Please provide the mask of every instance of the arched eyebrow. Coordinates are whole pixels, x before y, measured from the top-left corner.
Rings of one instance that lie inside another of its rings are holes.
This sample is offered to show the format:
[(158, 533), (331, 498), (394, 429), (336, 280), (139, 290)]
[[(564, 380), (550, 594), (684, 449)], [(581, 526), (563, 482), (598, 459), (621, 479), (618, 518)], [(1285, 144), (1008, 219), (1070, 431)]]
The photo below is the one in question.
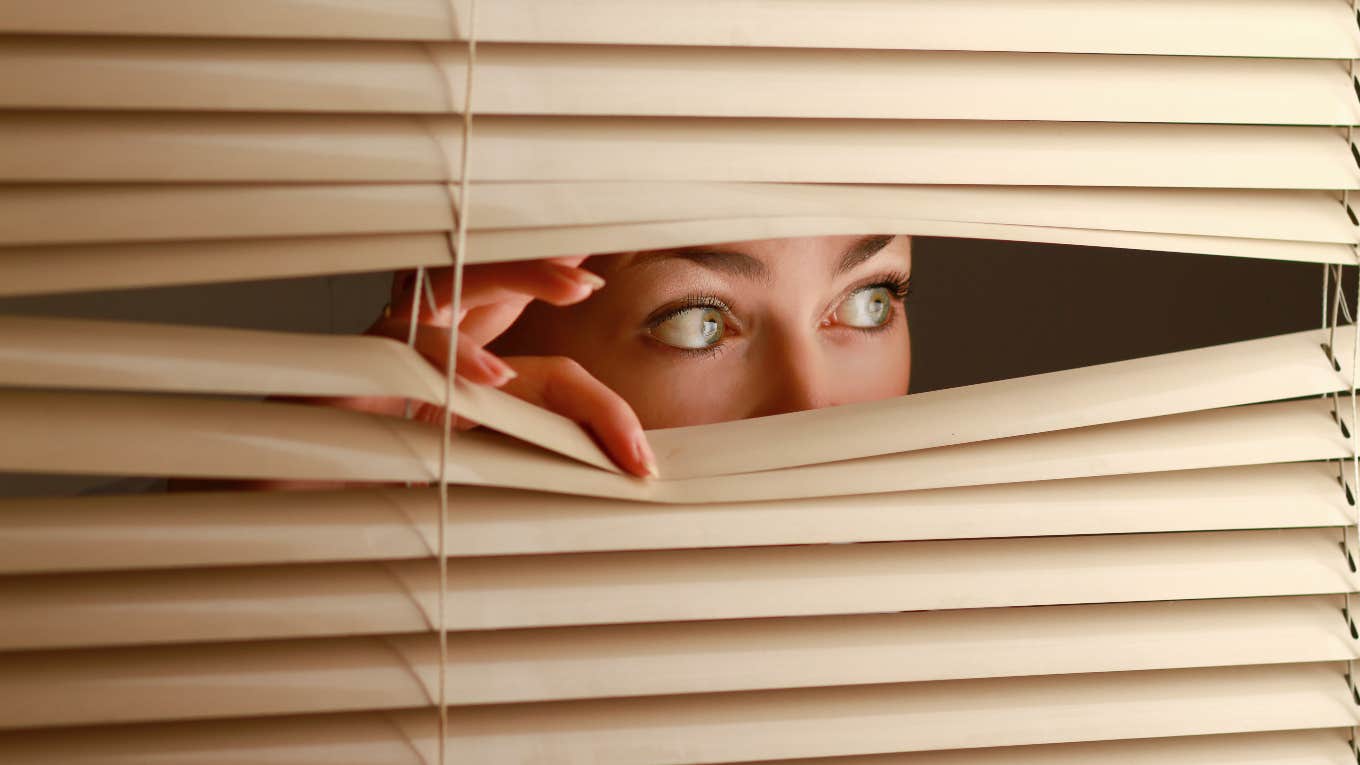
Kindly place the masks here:
[(834, 272), (838, 276), (853, 269), (871, 258), (888, 245), (895, 237), (891, 235), (875, 235), (864, 237), (856, 241), (846, 250)]
[[(695, 246), (642, 253), (632, 260), (628, 267), (647, 265), (670, 258), (682, 258), (708, 269), (755, 281), (770, 282), (770, 273), (764, 262), (744, 252), (717, 247)], [(891, 242), (895, 237), (891, 235), (872, 235), (859, 238), (846, 249), (832, 275), (838, 276), (853, 269), (874, 256)]]
[(748, 254), (735, 250), (698, 246), (655, 251), (643, 253), (632, 260), (630, 267), (650, 264), (670, 258), (680, 258), (688, 260), (710, 270), (718, 271), (749, 280), (770, 282), (770, 272), (762, 261)]

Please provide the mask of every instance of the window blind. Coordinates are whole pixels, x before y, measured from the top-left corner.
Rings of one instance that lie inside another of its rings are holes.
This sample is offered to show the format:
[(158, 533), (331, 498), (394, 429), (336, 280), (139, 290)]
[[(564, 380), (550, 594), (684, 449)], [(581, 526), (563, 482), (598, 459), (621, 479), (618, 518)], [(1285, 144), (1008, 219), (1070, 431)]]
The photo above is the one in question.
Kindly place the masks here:
[[(7, 3), (0, 20), (0, 296), (453, 265), (787, 236), (884, 233), (1024, 240), (1321, 263), (1324, 325), (1318, 330), (863, 404), (649, 434), (663, 478), (646, 483), (621, 475), (578, 425), (487, 388), (447, 380), (405, 345), (388, 340), (62, 318), (0, 317), (0, 471), (378, 483), (367, 488), (0, 500), (0, 760), (39, 763), (826, 763), (1226, 762), (1335, 763), (1353, 756), (1356, 558), (1355, 334), (1340, 286), (1358, 241), (1349, 196), (1359, 180), (1356, 11), (1335, 0), (951, 0), (555, 2), (532, 0), (245, 0), (239, 3), (69, 0)], [(441, 405), (488, 427), (452, 439), (431, 424), (251, 397), (386, 395)]]

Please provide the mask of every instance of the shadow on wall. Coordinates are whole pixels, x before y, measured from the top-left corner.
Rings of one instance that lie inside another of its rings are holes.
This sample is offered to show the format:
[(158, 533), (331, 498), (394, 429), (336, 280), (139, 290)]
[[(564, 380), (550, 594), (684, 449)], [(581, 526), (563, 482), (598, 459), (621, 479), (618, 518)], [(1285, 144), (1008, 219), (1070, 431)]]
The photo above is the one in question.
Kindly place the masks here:
[[(958, 386), (1304, 330), (1320, 325), (1322, 265), (1223, 257), (986, 240), (919, 238), (914, 243), (913, 283), (909, 309), (913, 346), (913, 393)], [(1355, 296), (1355, 269), (1347, 269), (1346, 295)]]

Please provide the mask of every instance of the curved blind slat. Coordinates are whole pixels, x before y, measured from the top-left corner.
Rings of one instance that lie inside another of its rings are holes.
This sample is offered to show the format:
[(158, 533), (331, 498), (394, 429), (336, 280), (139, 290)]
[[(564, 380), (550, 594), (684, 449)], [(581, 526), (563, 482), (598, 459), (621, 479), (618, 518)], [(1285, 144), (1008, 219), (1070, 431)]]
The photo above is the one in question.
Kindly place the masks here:
[[(894, 541), (928, 539), (1340, 526), (1350, 523), (1350, 510), (1336, 484), (1336, 467), (1325, 463), (1292, 463), (1154, 473), (853, 496), (728, 503), (670, 504), (455, 487), (447, 537), (449, 556), (522, 555), (620, 550)], [(437, 499), (434, 489), (375, 489), (337, 491), (192, 493), (157, 496), (12, 499), (0, 502), (0, 573), (18, 573), (428, 558), (435, 555)]]
[[(1063, 676), (734, 694), (664, 697), (645, 703), (624, 699), (562, 705), (547, 704), (473, 708), (451, 717), (450, 755), (480, 762), (512, 761), (533, 756), (589, 757), (598, 763), (648, 765), (773, 759), (793, 755), (854, 754), (1084, 742), (1099, 739), (1118, 742), (1113, 751), (1138, 743), (1121, 740), (1351, 726), (1354, 718), (1336, 663)], [(275, 764), (296, 765), (335, 762), (337, 749), (358, 761), (418, 765), (433, 756), (435, 720), (427, 711), (330, 715), (0, 734), (0, 754), (29, 763), (135, 763), (155, 753), (186, 763), (210, 763), (267, 750)]]
[[(976, 608), (1345, 593), (1359, 581), (1338, 552), (1336, 529), (1281, 530), (917, 542), (450, 559), (445, 619), (450, 631)], [(160, 572), (110, 572), (12, 577), (0, 583), (0, 603), (15, 619), (0, 640), (3, 649), (404, 633), (434, 629), (439, 573), (422, 560), (185, 570), (168, 577)], [(999, 565), (1006, 566), (1004, 581), (997, 581)]]
[[(1348, 439), (1341, 434), (1326, 400), (1313, 399), (1193, 413), (754, 473), (644, 482), (571, 461), (543, 450), (479, 433), (463, 435), (448, 466), (457, 483), (664, 502), (707, 502), (828, 496), (1310, 460), (1341, 459), (1348, 456)], [(15, 437), (0, 443), (0, 468), (8, 471), (233, 478), (428, 482), (436, 477), (439, 448), (437, 427), (377, 415), (292, 404), (227, 401), (125, 394), (56, 393), (0, 392), (0, 408)], [(83, 439), (73, 444), (63, 434), (79, 426)]]
[[(753, 472), (883, 455), (1267, 401), (1345, 391), (1349, 364), (1335, 371), (1323, 345), (1330, 341), (1343, 348), (1353, 343), (1354, 327), (1343, 327), (1332, 336), (1318, 330), (853, 405), (696, 427), (653, 430), (649, 434), (663, 478), (680, 479)], [(317, 338), (313, 335), (150, 324), (0, 315), (0, 385), (37, 388), (67, 388), (169, 392), (331, 396), (382, 396), (442, 404), (444, 396), (440, 374), (410, 347), (386, 338), (358, 337)], [(459, 416), (606, 469), (612, 464), (575, 424), (488, 387), (461, 385), (453, 405)], [(818, 439), (798, 441), (798, 428), (819, 433)], [(1056, 395), (1066, 403), (1060, 410), (1044, 406)], [(711, 446), (716, 437), (733, 451), (714, 452)], [(956, 413), (966, 405), (973, 417), (961, 423)], [(788, 444), (778, 451), (761, 449), (768, 443)], [(908, 433), (896, 426), (905, 420), (914, 424)]]
[[(451, 635), (447, 699), (461, 705), (1006, 677), (1345, 660), (1355, 657), (1335, 597), (1298, 597), (920, 612), (855, 616), (562, 628)], [(232, 643), (22, 653), (0, 657), (0, 669), (11, 692), (0, 698), (0, 715), (8, 724), (28, 727), (412, 708), (428, 705), (440, 656), (423, 634), (384, 638), (339, 638), (250, 644)], [(166, 684), (184, 688), (172, 696), (158, 691)], [(215, 667), (220, 680), (202, 677), (204, 667)], [(247, 688), (227, 673), (254, 678)]]

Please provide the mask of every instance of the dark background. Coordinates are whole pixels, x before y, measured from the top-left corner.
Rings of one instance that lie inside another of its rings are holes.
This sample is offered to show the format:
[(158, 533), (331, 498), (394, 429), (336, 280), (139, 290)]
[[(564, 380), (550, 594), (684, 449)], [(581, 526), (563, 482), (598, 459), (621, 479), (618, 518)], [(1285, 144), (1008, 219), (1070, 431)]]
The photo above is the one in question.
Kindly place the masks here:
[[(907, 299), (913, 346), (912, 393), (1070, 368), (1302, 330), (1320, 326), (1322, 265), (1225, 257), (1002, 241), (918, 237), (915, 241), (911, 296)], [(1354, 295), (1354, 269), (1347, 269), (1347, 295)]]

